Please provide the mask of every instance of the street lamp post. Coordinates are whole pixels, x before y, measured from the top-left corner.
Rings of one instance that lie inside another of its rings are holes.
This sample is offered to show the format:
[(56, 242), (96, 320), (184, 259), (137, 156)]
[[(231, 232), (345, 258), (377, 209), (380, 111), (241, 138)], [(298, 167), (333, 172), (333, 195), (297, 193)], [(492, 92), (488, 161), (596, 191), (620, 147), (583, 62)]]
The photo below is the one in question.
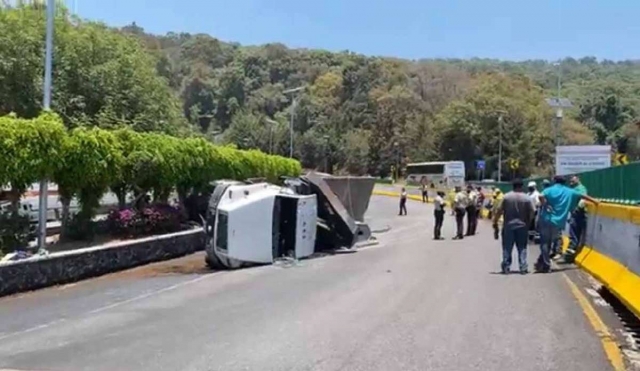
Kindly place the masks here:
[(502, 136), (503, 122), (503, 117), (501, 113), (498, 119), (499, 125), (499, 144), (498, 165), (498, 182), (501, 182), (502, 166), (502, 154), (503, 140)]
[[(47, 13), (46, 34), (45, 64), (44, 69), (43, 104), (43, 109), (46, 111), (50, 110), (52, 77), (53, 38), (55, 10), (55, 0), (48, 0), (46, 9)], [(46, 246), (46, 233), (48, 190), (48, 179), (41, 179), (40, 183), (39, 192), (38, 235), (38, 248), (41, 252)]]
[(557, 96), (553, 98), (546, 99), (547, 104), (552, 108), (556, 109), (556, 113), (554, 125), (554, 140), (555, 146), (559, 146), (561, 137), (561, 126), (563, 118), (563, 108), (572, 108), (572, 103), (569, 99), (561, 98), (561, 77), (562, 73), (561, 66), (561, 61), (554, 64), (558, 67), (557, 72)]
[(325, 147), (324, 166), (324, 172), (328, 174), (329, 172), (328, 160), (329, 154), (329, 143), (330, 137), (329, 135), (325, 135), (323, 136), (325, 143)]
[(394, 149), (396, 153), (395, 152), (396, 161), (395, 172), (396, 170), (395, 178), (396, 183), (399, 179), (400, 171), (399, 165), (400, 167), (400, 160), (399, 162), (400, 156), (400, 154), (398, 146), (399, 146), (399, 144), (396, 140), (393, 145), (394, 145)]
[(267, 118), (266, 121), (266, 122), (270, 124), (269, 135), (269, 154), (272, 154), (273, 152), (273, 131), (274, 125), (278, 125), (278, 122), (275, 121)]
[[(295, 111), (298, 101), (298, 96), (297, 94), (292, 97), (291, 119), (290, 122), (290, 150), (289, 157), (293, 159), (293, 149), (294, 131), (294, 127)], [(284, 91), (283, 94), (291, 94), (299, 92), (305, 89), (307, 86), (300, 86), (300, 87)]]

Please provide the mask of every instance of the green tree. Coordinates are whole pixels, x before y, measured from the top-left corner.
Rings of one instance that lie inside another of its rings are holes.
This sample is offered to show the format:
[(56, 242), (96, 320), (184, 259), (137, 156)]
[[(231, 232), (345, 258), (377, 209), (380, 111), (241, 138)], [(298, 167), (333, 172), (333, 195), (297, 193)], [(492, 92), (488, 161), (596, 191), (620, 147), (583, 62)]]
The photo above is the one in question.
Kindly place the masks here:
[(62, 222), (63, 226), (63, 236), (68, 233), (69, 205), (72, 198), (77, 196), (80, 203), (80, 209), (76, 220), (78, 237), (92, 236), (91, 225), (101, 198), (106, 192), (115, 179), (119, 178), (123, 160), (122, 155), (122, 149), (116, 135), (111, 132), (95, 128), (75, 128), (63, 141), (60, 160), (55, 167), (53, 180), (58, 184), (61, 202), (63, 206)]
[[(164, 79), (157, 75), (155, 59), (147, 54), (135, 39), (99, 23), (71, 19), (64, 8), (59, 11), (55, 21), (55, 38), (52, 109), (61, 116), (67, 127), (86, 125), (110, 128), (127, 124), (140, 131), (160, 131), (177, 133), (185, 128), (186, 123), (179, 109), (179, 104)], [(45, 30), (45, 19), (42, 8), (30, 5), (21, 5), (17, 7), (3, 6), (0, 10), (0, 44), (0, 114), (15, 112), (18, 116), (29, 118), (37, 116), (41, 109)]]
[(59, 162), (60, 151), (65, 132), (63, 124), (56, 114), (46, 113), (32, 119), (20, 119), (13, 115), (0, 117), (0, 187), (10, 186), (9, 195), (13, 213), (17, 213), (20, 198), (33, 183), (43, 179), (51, 179), (55, 165)]
[(530, 79), (523, 77), (510, 77), (500, 74), (490, 74), (479, 77), (474, 86), (461, 102), (456, 101), (447, 106), (439, 116), (436, 129), (439, 152), (443, 160), (463, 160), (470, 176), (475, 177), (473, 164), (475, 160), (484, 159), (488, 162), (488, 173), (497, 169), (499, 144), (502, 140), (503, 178), (512, 174), (507, 165), (507, 160), (516, 160), (521, 164), (515, 175), (529, 176), (540, 163), (549, 163), (552, 150), (552, 143), (550, 135), (550, 111), (546, 106), (541, 89), (535, 87)]

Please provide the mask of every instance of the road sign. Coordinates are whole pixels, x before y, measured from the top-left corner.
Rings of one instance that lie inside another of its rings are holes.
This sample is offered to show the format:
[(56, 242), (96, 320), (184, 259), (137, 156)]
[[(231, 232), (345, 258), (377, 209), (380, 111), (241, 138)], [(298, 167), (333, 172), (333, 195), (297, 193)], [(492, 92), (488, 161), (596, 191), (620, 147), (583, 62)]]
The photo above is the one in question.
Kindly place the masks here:
[(509, 162), (509, 166), (511, 170), (515, 170), (519, 168), (519, 161), (515, 159), (510, 159)]
[(486, 165), (486, 161), (482, 160), (477, 160), (476, 163), (476, 168), (479, 170), (484, 170)]
[(617, 166), (624, 165), (628, 164), (628, 158), (626, 154), (620, 153), (616, 153), (614, 157), (614, 164)]
[(611, 150), (611, 146), (589, 145), (584, 146), (556, 146), (556, 174), (561, 176), (580, 173), (610, 167), (612, 161)]

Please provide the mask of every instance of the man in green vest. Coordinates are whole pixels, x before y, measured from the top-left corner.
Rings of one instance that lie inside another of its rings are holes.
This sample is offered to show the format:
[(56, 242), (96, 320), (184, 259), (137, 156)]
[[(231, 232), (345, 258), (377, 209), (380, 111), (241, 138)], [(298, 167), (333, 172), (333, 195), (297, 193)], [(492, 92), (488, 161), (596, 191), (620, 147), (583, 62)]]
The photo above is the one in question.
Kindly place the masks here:
[[(579, 251), (582, 244), (583, 237), (586, 230), (587, 222), (587, 212), (585, 200), (581, 199), (576, 208), (572, 211), (569, 223), (569, 245), (564, 259), (568, 262), (572, 262)], [(588, 192), (586, 187), (582, 185), (578, 176), (574, 175), (569, 179), (569, 185), (571, 188), (582, 196), (587, 195)]]

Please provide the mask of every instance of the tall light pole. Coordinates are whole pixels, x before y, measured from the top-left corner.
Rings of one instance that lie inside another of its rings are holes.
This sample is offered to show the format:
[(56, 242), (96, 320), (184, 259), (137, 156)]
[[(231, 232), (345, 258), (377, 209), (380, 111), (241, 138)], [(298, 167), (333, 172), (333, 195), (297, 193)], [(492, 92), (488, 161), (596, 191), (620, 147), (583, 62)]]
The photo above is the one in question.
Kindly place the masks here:
[(324, 151), (325, 149), (324, 168), (324, 172), (328, 174), (329, 172), (328, 162), (329, 152), (329, 144), (330, 136), (328, 135), (324, 135), (323, 137), (325, 146)]
[[(52, 74), (53, 40), (55, 9), (55, 0), (48, 0), (46, 10), (47, 14), (46, 33), (46, 40), (43, 95), (43, 109), (46, 111), (50, 110), (51, 98)], [(41, 179), (40, 183), (39, 192), (38, 248), (41, 252), (46, 246), (46, 234), (48, 190), (48, 179)]]
[(269, 133), (270, 131), (269, 140), (269, 154), (272, 154), (273, 152), (273, 131), (274, 125), (278, 125), (279, 124), (277, 121), (267, 118), (266, 117), (265, 121), (270, 124), (270, 128)]
[(572, 103), (569, 99), (561, 98), (561, 78), (562, 74), (561, 65), (561, 61), (554, 63), (557, 68), (557, 94), (555, 98), (545, 99), (548, 105), (556, 110), (556, 113), (554, 127), (554, 142), (555, 146), (559, 146), (561, 137), (561, 127), (563, 116), (563, 108), (572, 108)]
[[(562, 118), (563, 113), (562, 111), (562, 107), (558, 107), (556, 114), (556, 124), (554, 128), (554, 134), (556, 146), (560, 145), (560, 129)], [(561, 67), (561, 61), (556, 63), (557, 67), (557, 95), (556, 97), (559, 102), (561, 96), (561, 76), (562, 72)]]
[(498, 119), (499, 127), (499, 144), (498, 165), (498, 182), (501, 182), (502, 162), (502, 154), (503, 140), (502, 136), (503, 124), (503, 116), (501, 113)]
[(306, 88), (306, 86), (301, 86), (296, 88), (283, 91), (283, 94), (294, 94), (292, 100), (291, 114), (290, 127), (290, 150), (289, 157), (293, 159), (293, 150), (294, 128), (295, 110), (297, 105), (298, 99), (298, 95), (293, 93), (298, 93)]

